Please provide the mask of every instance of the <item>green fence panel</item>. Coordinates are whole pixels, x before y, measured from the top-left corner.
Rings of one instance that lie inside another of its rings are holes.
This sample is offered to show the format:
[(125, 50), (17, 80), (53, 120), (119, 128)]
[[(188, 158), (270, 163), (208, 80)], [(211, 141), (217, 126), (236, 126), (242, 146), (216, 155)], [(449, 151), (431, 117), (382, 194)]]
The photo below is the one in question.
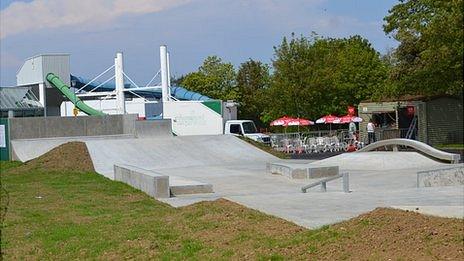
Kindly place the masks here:
[(10, 160), (10, 151), (9, 147), (10, 145), (9, 138), (9, 134), (8, 119), (4, 118), (0, 118), (0, 160), (5, 161)]

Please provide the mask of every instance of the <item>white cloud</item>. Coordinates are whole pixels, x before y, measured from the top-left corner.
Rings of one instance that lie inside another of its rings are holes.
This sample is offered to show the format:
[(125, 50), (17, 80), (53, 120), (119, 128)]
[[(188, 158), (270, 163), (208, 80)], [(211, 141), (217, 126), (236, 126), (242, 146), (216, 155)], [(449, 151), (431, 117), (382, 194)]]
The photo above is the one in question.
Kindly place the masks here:
[(127, 15), (138, 15), (158, 12), (190, 2), (192, 0), (34, 0), (30, 2), (14, 2), (0, 12), (0, 39), (16, 34), (35, 30), (68, 26), (78, 26), (81, 28), (91, 27), (103, 24), (109, 25), (119, 17)]

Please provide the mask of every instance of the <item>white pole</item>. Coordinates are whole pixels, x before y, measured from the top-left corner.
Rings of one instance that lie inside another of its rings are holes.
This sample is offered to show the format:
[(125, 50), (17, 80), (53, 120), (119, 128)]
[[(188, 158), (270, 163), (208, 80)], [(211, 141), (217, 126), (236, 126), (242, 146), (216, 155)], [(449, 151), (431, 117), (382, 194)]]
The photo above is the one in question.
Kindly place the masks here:
[(168, 69), (168, 86), (171, 87), (171, 61), (169, 57), (170, 55), (168, 51), (166, 54), (166, 58), (168, 66), (167, 65)]
[(48, 116), (47, 115), (47, 111), (46, 96), (46, 87), (44, 83), (39, 83), (38, 87), (39, 89), (39, 101), (42, 105), (44, 109), (44, 117)]
[[(168, 86), (171, 87), (171, 82), (170, 67), (170, 54), (171, 53), (167, 52), (167, 70), (168, 82)], [(169, 94), (171, 94), (170, 92), (170, 88), (168, 89), (169, 97), (172, 96)]]
[(160, 53), (161, 73), (161, 77), (162, 97), (162, 102), (169, 101), (169, 92), (168, 75), (167, 48), (165, 45), (161, 45), (160, 48)]
[(117, 108), (119, 114), (125, 114), (125, 106), (124, 85), (123, 64), (123, 55), (120, 51), (116, 54), (115, 63), (115, 88), (116, 92)]
[(168, 88), (169, 86), (168, 90), (169, 100), (171, 96), (171, 83), (170, 66), (170, 54), (171, 53), (167, 52), (167, 66), (168, 82)]

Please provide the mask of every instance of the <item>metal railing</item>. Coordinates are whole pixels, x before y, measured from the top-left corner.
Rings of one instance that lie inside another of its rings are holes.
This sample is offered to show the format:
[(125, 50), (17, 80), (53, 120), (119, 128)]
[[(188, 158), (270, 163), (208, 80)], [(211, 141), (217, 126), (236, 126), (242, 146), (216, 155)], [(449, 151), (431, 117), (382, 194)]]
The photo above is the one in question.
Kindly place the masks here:
[(321, 185), (321, 191), (326, 193), (327, 189), (327, 182), (338, 179), (338, 178), (342, 178), (342, 188), (345, 193), (349, 193), (350, 192), (349, 187), (349, 174), (346, 172), (338, 175), (326, 178), (310, 184), (302, 187), (301, 190), (304, 193), (306, 193), (308, 189), (309, 189), (316, 186)]
[[(391, 139), (400, 138), (406, 138), (414, 140), (418, 140), (418, 136), (417, 129), (410, 130), (407, 128), (404, 128), (400, 129), (376, 129), (375, 131), (375, 135), (376, 141)], [(368, 136), (366, 131), (360, 140), (367, 144), (368, 144)]]
[(270, 134), (271, 144), (272, 148), (276, 150), (288, 153), (315, 153), (328, 152), (347, 151), (350, 146), (354, 146), (358, 149), (364, 146), (364, 143), (357, 141), (358, 133), (352, 134), (350, 134), (348, 130), (343, 129), (341, 130), (337, 130), (331, 131), (327, 130), (321, 131), (315, 131), (299, 133), (278, 133)]

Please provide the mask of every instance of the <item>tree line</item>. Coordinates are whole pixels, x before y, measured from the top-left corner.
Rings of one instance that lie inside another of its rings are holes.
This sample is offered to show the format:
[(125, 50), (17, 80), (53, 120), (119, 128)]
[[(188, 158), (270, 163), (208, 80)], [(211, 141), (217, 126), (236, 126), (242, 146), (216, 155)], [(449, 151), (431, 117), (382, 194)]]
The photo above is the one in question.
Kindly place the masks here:
[(463, 0), (400, 0), (398, 4), (392, 7), (385, 18), (383, 28), (385, 33), (399, 42), (398, 47), (382, 55), (372, 47), (368, 40), (357, 35), (346, 38), (333, 38), (323, 37), (313, 33), (307, 36), (292, 34), (290, 38), (284, 37), (280, 45), (274, 47), (274, 56), (270, 65), (251, 59), (242, 63), (237, 70), (229, 63), (216, 56), (207, 57), (197, 71), (189, 73), (175, 80), (177, 84), (215, 99), (239, 101), (239, 118), (253, 120), (263, 127), (274, 119), (286, 115), (315, 119), (328, 113), (341, 114), (346, 113), (347, 106), (352, 105), (356, 106), (361, 100), (380, 100), (384, 98), (395, 98), (406, 95), (449, 95), (462, 96), (463, 84)]

